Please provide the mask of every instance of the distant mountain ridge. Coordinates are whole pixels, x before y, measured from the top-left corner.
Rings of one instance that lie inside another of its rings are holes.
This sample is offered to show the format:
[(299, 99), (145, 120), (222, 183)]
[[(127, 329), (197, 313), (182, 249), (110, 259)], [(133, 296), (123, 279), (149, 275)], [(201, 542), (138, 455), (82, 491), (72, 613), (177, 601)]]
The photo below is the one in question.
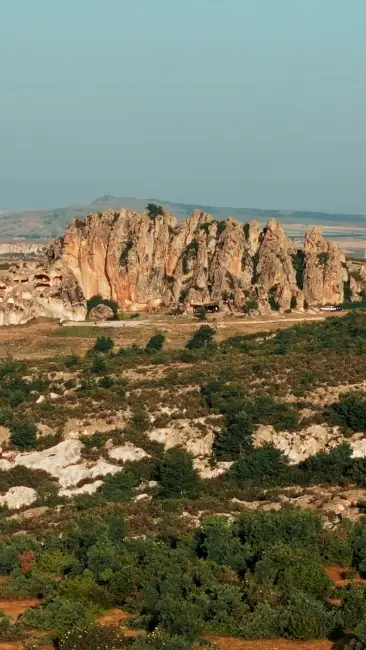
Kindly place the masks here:
[(366, 216), (357, 214), (343, 214), (320, 212), (282, 210), (276, 209), (240, 208), (221, 206), (201, 205), (168, 201), (157, 198), (138, 199), (133, 197), (117, 197), (107, 194), (93, 200), (89, 203), (73, 205), (62, 208), (55, 208), (48, 210), (32, 210), (0, 212), (0, 238), (8, 238), (23, 237), (27, 239), (49, 239), (61, 236), (73, 218), (82, 218), (93, 212), (102, 212), (108, 209), (119, 209), (124, 208), (138, 212), (142, 212), (150, 201), (163, 206), (165, 210), (177, 216), (179, 220), (185, 219), (196, 209), (211, 214), (218, 219), (224, 219), (230, 215), (240, 221), (246, 222), (256, 218), (261, 224), (272, 218), (279, 219), (285, 226), (292, 223), (330, 225), (366, 226)]

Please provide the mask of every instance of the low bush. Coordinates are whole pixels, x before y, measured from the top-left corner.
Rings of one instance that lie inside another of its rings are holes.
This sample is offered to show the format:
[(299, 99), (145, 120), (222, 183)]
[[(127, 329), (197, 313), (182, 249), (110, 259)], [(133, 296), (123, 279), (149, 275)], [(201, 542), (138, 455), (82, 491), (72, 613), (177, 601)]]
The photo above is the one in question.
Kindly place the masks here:
[(362, 393), (353, 392), (340, 395), (339, 401), (325, 408), (324, 414), (327, 421), (332, 425), (336, 425), (340, 426), (344, 429), (359, 432), (359, 431), (366, 432), (366, 395)]
[(195, 331), (191, 338), (188, 342), (186, 346), (187, 350), (194, 350), (208, 347), (213, 344), (213, 338), (215, 334), (215, 329), (207, 325), (202, 325), (199, 329)]
[(158, 334), (153, 335), (150, 339), (146, 346), (146, 350), (154, 352), (154, 351), (158, 351), (162, 350), (163, 346), (164, 346), (165, 338), (164, 334), (160, 333), (156, 333)]
[(10, 439), (13, 444), (21, 450), (26, 449), (30, 449), (35, 448), (37, 443), (36, 428), (35, 424), (31, 422), (24, 420), (19, 420), (17, 419), (12, 422), (10, 429)]
[(280, 475), (286, 467), (287, 464), (281, 452), (268, 443), (246, 457), (240, 458), (234, 463), (230, 469), (230, 474), (236, 483), (240, 484), (248, 481), (252, 481), (258, 484), (263, 480), (267, 480), (271, 477)]
[(112, 350), (114, 346), (114, 342), (112, 338), (110, 337), (104, 336), (100, 336), (102, 337), (98, 337), (93, 348), (93, 350), (97, 352), (106, 353)]
[(104, 626), (82, 627), (78, 626), (62, 635), (58, 642), (58, 646), (59, 650), (122, 650), (126, 647), (126, 640), (119, 628), (108, 627)]
[(183, 497), (196, 498), (199, 496), (201, 489), (201, 482), (198, 474), (193, 465), (193, 459), (185, 450), (174, 449), (166, 453), (158, 471), (159, 493), (162, 498), (179, 498)]

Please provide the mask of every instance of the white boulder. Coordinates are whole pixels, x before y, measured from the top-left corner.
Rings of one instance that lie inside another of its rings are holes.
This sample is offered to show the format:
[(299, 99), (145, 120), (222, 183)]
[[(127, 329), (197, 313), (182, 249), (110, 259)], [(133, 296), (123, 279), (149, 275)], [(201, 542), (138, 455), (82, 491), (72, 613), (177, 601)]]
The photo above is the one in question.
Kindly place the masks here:
[(92, 483), (86, 484), (79, 488), (70, 489), (66, 489), (60, 490), (59, 495), (64, 496), (69, 498), (76, 495), (88, 494), (90, 495), (96, 492), (103, 483), (100, 479)]
[(37, 492), (33, 488), (22, 486), (17, 486), (9, 489), (4, 495), (0, 496), (0, 505), (2, 506), (6, 505), (10, 509), (19, 509), (25, 506), (29, 506), (36, 500), (37, 496)]
[(143, 449), (135, 446), (131, 443), (126, 443), (125, 445), (119, 446), (109, 450), (108, 454), (112, 459), (121, 461), (126, 462), (130, 461), (131, 462), (137, 461), (150, 456)]

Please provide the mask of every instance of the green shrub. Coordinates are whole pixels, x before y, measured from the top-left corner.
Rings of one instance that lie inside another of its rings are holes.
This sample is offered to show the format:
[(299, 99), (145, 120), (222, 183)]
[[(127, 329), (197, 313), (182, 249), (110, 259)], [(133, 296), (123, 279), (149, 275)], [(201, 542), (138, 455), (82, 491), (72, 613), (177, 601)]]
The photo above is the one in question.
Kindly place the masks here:
[(322, 638), (327, 635), (329, 622), (329, 617), (323, 604), (310, 597), (300, 593), (298, 593), (292, 596), (286, 609), (286, 622), (285, 633), (292, 638), (305, 641), (317, 638)]
[(32, 537), (25, 535), (21, 535), (9, 541), (0, 540), (0, 575), (9, 575), (11, 572), (19, 567), (19, 562), (18, 557), (23, 553), (27, 551), (34, 551), (38, 550), (38, 544)]
[(207, 321), (207, 317), (206, 310), (203, 306), (201, 307), (200, 307), (196, 313), (196, 316), (198, 320), (203, 322)]
[(347, 629), (355, 629), (359, 622), (366, 619), (366, 594), (364, 586), (354, 585), (350, 585), (344, 595), (341, 611), (342, 625)]
[(65, 356), (64, 362), (65, 366), (69, 369), (72, 369), (76, 367), (80, 364), (81, 360), (76, 354), (71, 354), (66, 357)]
[(90, 371), (94, 374), (102, 374), (106, 372), (107, 372), (107, 366), (104, 360), (101, 356), (95, 356), (90, 367)]
[(121, 502), (130, 500), (132, 496), (134, 488), (138, 486), (140, 482), (138, 475), (134, 472), (127, 470), (123, 470), (113, 475), (108, 475), (105, 477), (103, 485), (98, 489), (102, 497), (109, 501)]
[(126, 646), (126, 640), (119, 628), (108, 627), (104, 626), (82, 627), (79, 626), (64, 633), (60, 638), (58, 644), (59, 650), (123, 650)]
[(10, 395), (9, 400), (9, 405), (13, 408), (15, 408), (22, 403), (26, 401), (28, 396), (27, 393), (26, 393), (21, 390), (16, 390)]
[(366, 395), (362, 393), (353, 392), (340, 395), (339, 402), (333, 404), (325, 408), (324, 414), (326, 419), (330, 424), (340, 426), (345, 429), (349, 429), (353, 431), (366, 431)]
[(244, 542), (249, 544), (259, 552), (262, 549), (277, 544), (282, 544), (304, 548), (316, 548), (318, 538), (322, 530), (322, 522), (319, 516), (312, 512), (304, 510), (284, 510), (277, 512), (268, 513), (261, 511), (249, 512), (245, 512), (239, 517), (238, 524), (240, 537)]
[(238, 572), (242, 572), (247, 566), (247, 561), (250, 556), (249, 551), (242, 544), (237, 534), (237, 530), (222, 517), (207, 517), (203, 522), (200, 530), (196, 536), (199, 556), (203, 557), (209, 561), (221, 565), (227, 566)]
[(164, 216), (165, 212), (162, 206), (153, 203), (149, 203), (146, 208), (146, 210), (150, 218), (155, 218), (159, 216)]
[(253, 312), (258, 310), (258, 304), (257, 300), (251, 299), (249, 300), (247, 300), (245, 304), (243, 309), (244, 313), (249, 314)]
[(48, 630), (54, 630), (57, 635), (63, 635), (73, 628), (84, 624), (90, 628), (93, 624), (95, 615), (98, 611), (97, 607), (85, 602), (63, 599), (57, 597), (49, 603), (44, 608), (36, 609), (27, 609), (21, 619), (21, 624), (27, 627)]
[(238, 458), (251, 452), (252, 446), (253, 421), (250, 415), (245, 410), (238, 413), (231, 413), (226, 416), (226, 425), (219, 430), (215, 435), (213, 449), (217, 459), (230, 461)]
[(146, 350), (153, 351), (158, 351), (162, 350), (165, 341), (165, 337), (163, 333), (158, 333), (154, 335), (153, 335), (149, 341), (146, 346)]
[(75, 561), (75, 557), (69, 553), (65, 553), (60, 550), (55, 550), (53, 551), (44, 551), (38, 556), (37, 561), (37, 566), (39, 570), (44, 572), (51, 573), (59, 576), (63, 574), (65, 570), (71, 567)]
[(259, 483), (273, 476), (278, 476), (286, 466), (286, 462), (281, 452), (270, 444), (266, 444), (245, 458), (240, 458), (234, 463), (230, 469), (230, 474), (236, 483), (244, 483), (250, 480)]
[(343, 443), (329, 452), (321, 451), (314, 455), (309, 457), (298, 466), (305, 473), (305, 477), (310, 482), (320, 482), (320, 483), (337, 481), (340, 477), (349, 475), (352, 471), (353, 461), (351, 457), (352, 450), (348, 443)]
[(131, 418), (131, 424), (138, 432), (142, 432), (146, 431), (149, 427), (150, 423), (150, 419), (148, 413), (144, 407), (134, 408)]
[(4, 612), (0, 610), (0, 639), (5, 641), (6, 640), (13, 640), (16, 635), (16, 630), (12, 627), (11, 620)]
[(10, 432), (10, 439), (13, 444), (20, 449), (30, 449), (36, 447), (37, 442), (36, 431), (36, 426), (32, 423), (28, 421), (24, 420), (14, 420), (11, 425)]
[(305, 254), (303, 250), (297, 250), (297, 252), (291, 256), (293, 262), (293, 266), (296, 272), (296, 280), (297, 286), (301, 289), (303, 289), (304, 276), (305, 264)]
[(160, 495), (165, 498), (178, 498), (183, 497), (194, 498), (198, 498), (201, 488), (201, 482), (198, 473), (194, 468), (192, 458), (185, 450), (173, 449), (165, 454), (164, 458), (160, 466), (159, 471), (158, 479), (160, 487)]
[(279, 311), (280, 307), (280, 305), (277, 298), (277, 287), (273, 287), (269, 290), (268, 295), (268, 301), (271, 309), (275, 311)]
[(187, 350), (194, 350), (210, 346), (213, 342), (213, 338), (215, 334), (215, 329), (207, 325), (204, 325), (194, 332), (191, 338), (188, 342), (186, 346)]
[(114, 342), (112, 338), (110, 337), (104, 336), (100, 336), (102, 337), (98, 337), (93, 348), (94, 351), (104, 353), (108, 352), (112, 350), (114, 346)]
[(323, 268), (328, 264), (330, 256), (329, 252), (322, 252), (317, 255), (317, 264)]
[(346, 650), (365, 650), (366, 646), (366, 618), (362, 619), (364, 620), (359, 621), (355, 629), (355, 633), (357, 634), (358, 639), (353, 639), (355, 640), (350, 641), (350, 644), (346, 646)]

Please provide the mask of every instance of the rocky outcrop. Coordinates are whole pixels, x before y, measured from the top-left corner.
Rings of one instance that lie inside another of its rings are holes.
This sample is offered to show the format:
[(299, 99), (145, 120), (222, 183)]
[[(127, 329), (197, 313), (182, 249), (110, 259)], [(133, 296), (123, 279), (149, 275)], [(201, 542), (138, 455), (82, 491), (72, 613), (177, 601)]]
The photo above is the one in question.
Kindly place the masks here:
[(296, 304), (301, 308), (305, 299), (310, 304), (323, 304), (327, 302), (339, 302), (343, 300), (343, 282), (348, 276), (342, 265), (344, 259), (337, 245), (322, 238), (320, 230), (315, 228), (306, 237), (304, 251), (297, 260), (298, 253), (278, 222), (272, 218), (263, 229), (257, 222), (243, 224), (231, 218), (219, 223), (209, 215), (197, 210), (186, 220), (179, 223), (173, 215), (167, 214), (151, 217), (146, 213), (138, 214), (124, 210), (89, 215), (85, 220), (75, 220), (62, 238), (55, 243), (49, 252), (50, 263), (59, 262), (73, 273), (87, 300), (97, 294), (116, 300), (122, 308), (134, 310), (152, 309), (181, 301), (197, 303), (213, 300), (230, 301), (237, 308), (242, 308), (248, 300), (256, 301), (261, 312), (274, 307), (285, 310)]
[(37, 498), (37, 492), (33, 488), (22, 486), (17, 486), (9, 489), (4, 495), (0, 496), (0, 506), (6, 506), (10, 509), (19, 509), (23, 507), (31, 505)]
[(349, 281), (345, 260), (337, 244), (324, 240), (318, 227), (306, 234), (303, 251), (296, 249), (277, 220), (271, 219), (263, 229), (257, 222), (243, 224), (232, 218), (219, 222), (198, 209), (187, 219), (179, 223), (175, 216), (167, 213), (156, 216), (124, 210), (120, 211), (109, 210), (103, 213), (91, 214), (84, 220), (75, 219), (64, 235), (49, 248), (43, 264), (21, 263), (0, 274), (0, 324), (23, 323), (35, 316), (53, 316), (61, 319), (84, 320), (86, 315), (85, 301), (96, 295), (116, 301), (122, 309), (134, 311), (150, 310), (179, 303), (190, 304), (217, 301), (234, 309), (243, 309), (249, 300), (262, 314), (274, 308), (283, 311), (295, 306), (301, 309), (306, 301), (310, 306), (342, 302), (344, 295), (344, 283)]
[(304, 243), (305, 261), (304, 280), (304, 296), (309, 305), (315, 304), (340, 303), (344, 301), (344, 282), (348, 280), (344, 254), (340, 250), (339, 245), (335, 242), (324, 240), (322, 236), (321, 228), (316, 226), (309, 232), (306, 235)]
[(72, 272), (67, 268), (58, 263), (54, 264), (51, 268), (44, 264), (28, 262), (22, 262), (0, 272), (0, 325), (14, 325), (23, 324), (36, 317), (58, 318), (64, 320), (84, 321), (86, 316), (86, 302), (81, 288)]
[(89, 311), (87, 316), (87, 320), (92, 321), (108, 321), (114, 319), (114, 314), (112, 309), (108, 305), (100, 304), (94, 307)]
[(271, 444), (282, 452), (288, 459), (291, 464), (297, 464), (322, 451), (330, 452), (341, 444), (345, 442), (349, 443), (352, 451), (352, 458), (366, 458), (366, 437), (361, 433), (354, 434), (351, 438), (347, 438), (340, 433), (338, 427), (330, 427), (324, 424), (322, 425), (312, 425), (302, 430), (293, 432), (285, 431), (278, 432), (272, 426), (260, 424), (253, 437), (253, 443), (255, 447), (260, 447), (266, 444)]
[(13, 241), (7, 242), (0, 242), (0, 256), (6, 256), (10, 257), (14, 256), (18, 257), (19, 256), (25, 257), (45, 253), (46, 251), (46, 246), (44, 242), (38, 243), (33, 242)]

